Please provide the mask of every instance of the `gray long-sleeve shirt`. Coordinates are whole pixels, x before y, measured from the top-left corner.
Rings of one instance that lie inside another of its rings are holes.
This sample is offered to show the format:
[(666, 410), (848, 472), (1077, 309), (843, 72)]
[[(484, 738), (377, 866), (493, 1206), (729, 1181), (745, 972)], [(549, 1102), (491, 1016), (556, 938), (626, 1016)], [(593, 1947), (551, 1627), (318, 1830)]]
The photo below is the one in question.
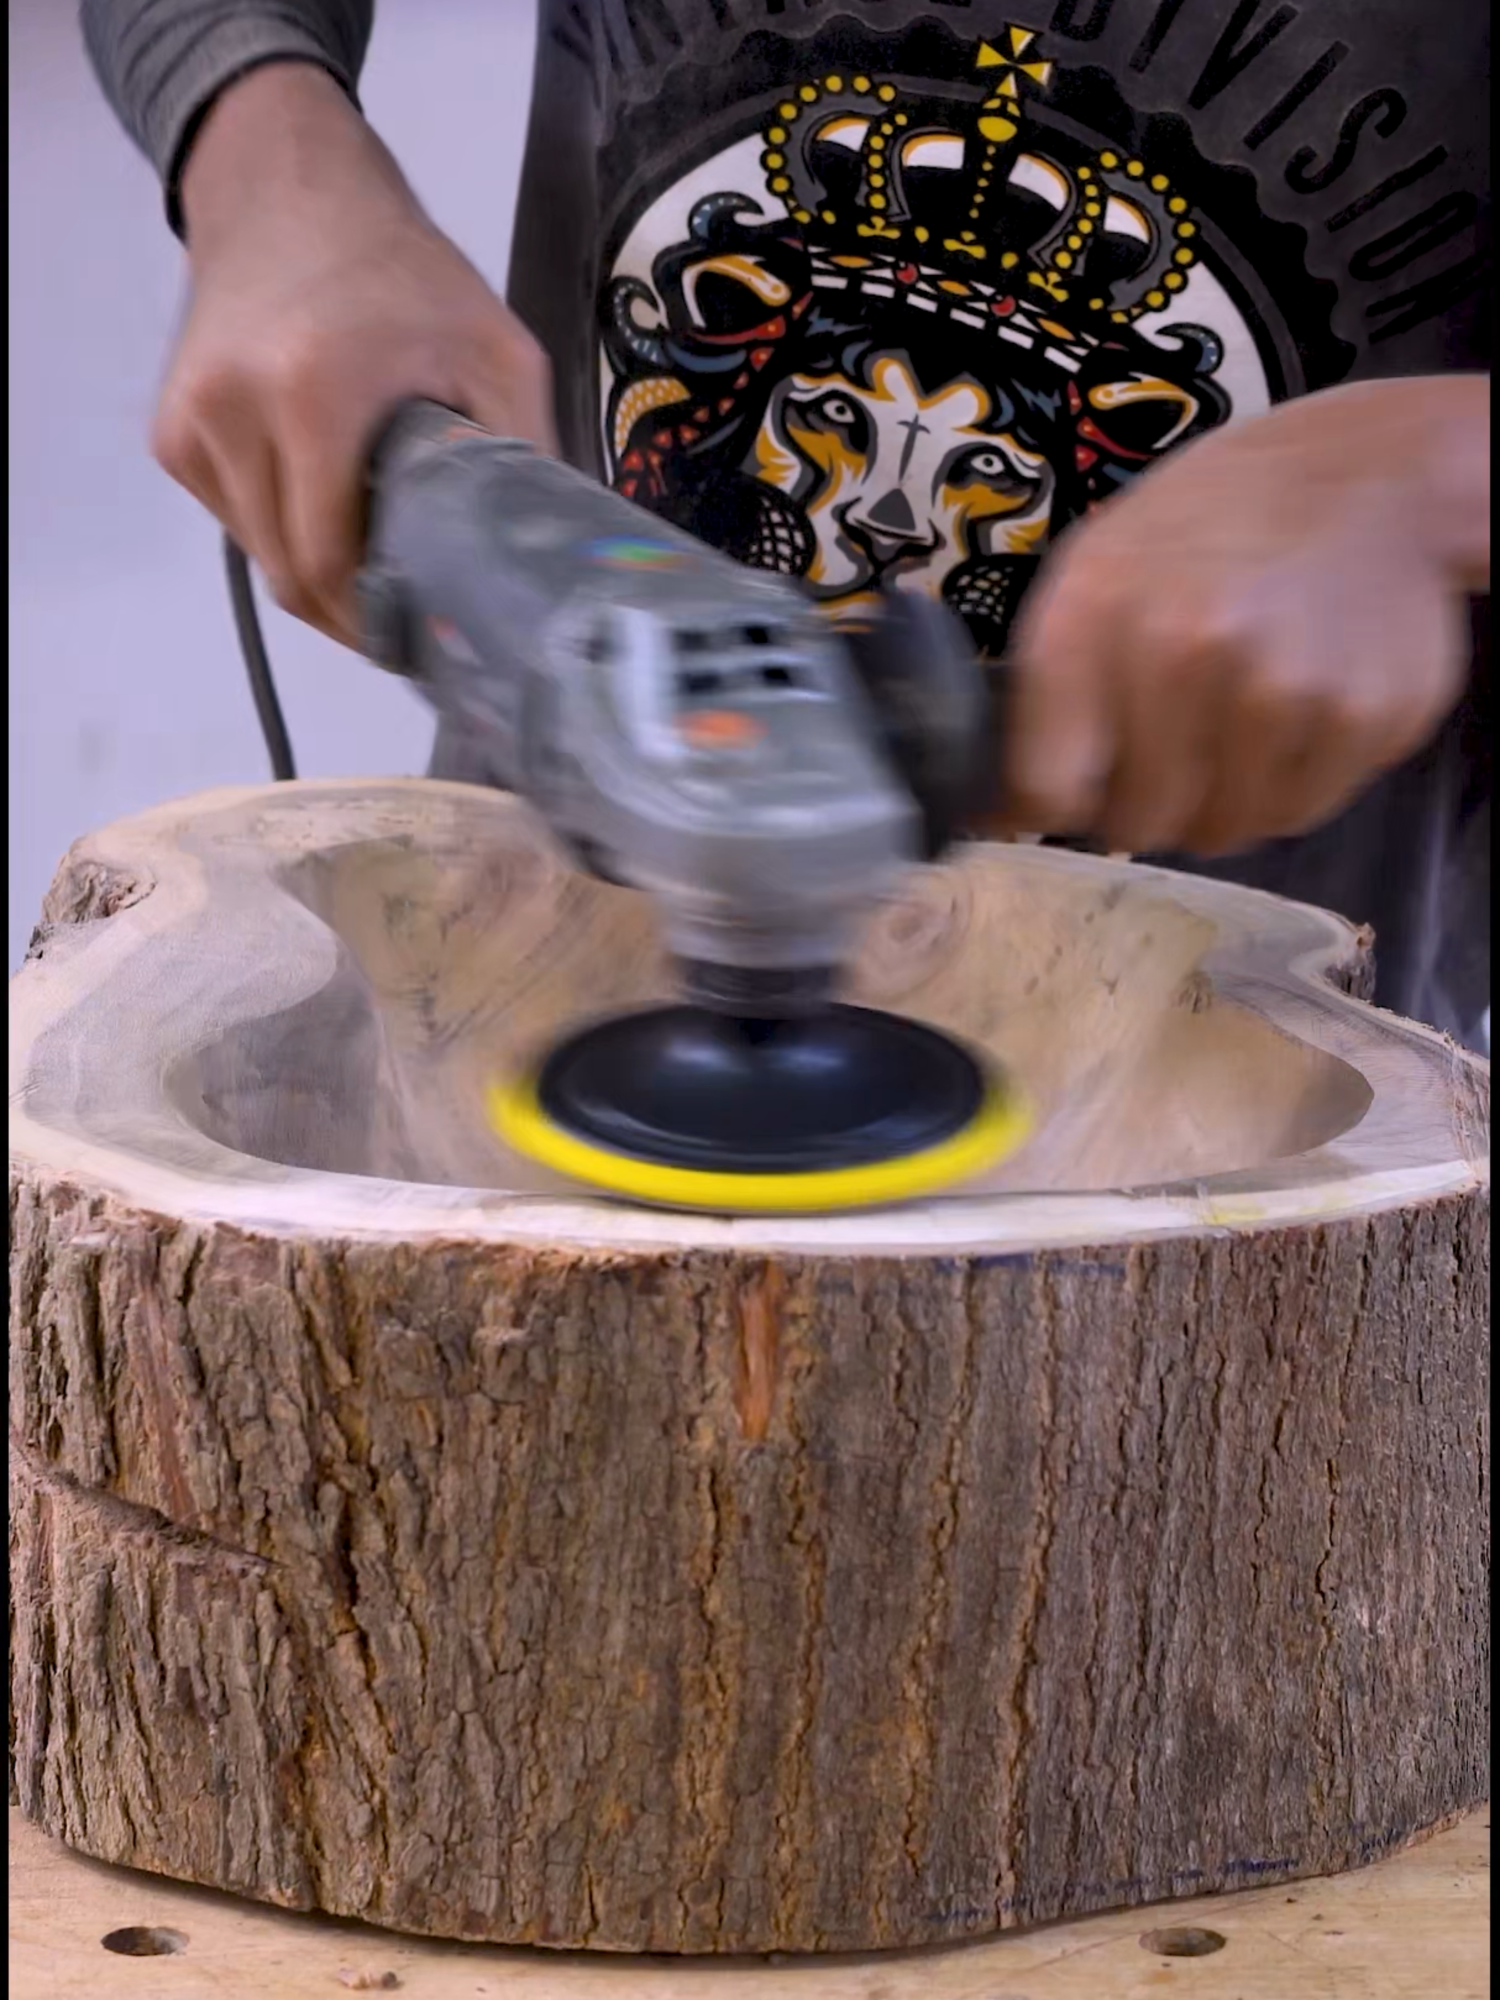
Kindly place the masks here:
[[(1488, 369), (1488, 28), (1483, 0), (1453, 0), (1435, 13), (1403, 0), (1332, 0), (1247, 13), (1231, 0), (538, 0), (537, 58), (507, 298), (551, 354), (564, 449), (623, 493), (750, 562), (802, 577), (815, 596), (835, 602), (896, 580), (923, 582), (964, 616), (981, 650), (997, 655), (1044, 543), (1174, 445), (1276, 402), (1346, 380)], [(1490, 730), (1486, 600), (1468, 693), (1434, 742), (1318, 832), (1205, 867), (1182, 856), (1154, 857), (1328, 906), (1376, 928), (1377, 998), (1478, 1045), (1488, 1003)], [(176, 227), (175, 180), (203, 113), (227, 83), (268, 60), (315, 61), (354, 94), (372, 26), (373, 0), (82, 0), (87, 45), (111, 105), (159, 172)]]
[(373, 26), (374, 0), (167, 0), (81, 0), (81, 18), (89, 56), (115, 114), (154, 165), (166, 189), (171, 219), (177, 225), (176, 184), (181, 165), (202, 114), (227, 85), (265, 62), (289, 59), (314, 63), (330, 72), (353, 97)]

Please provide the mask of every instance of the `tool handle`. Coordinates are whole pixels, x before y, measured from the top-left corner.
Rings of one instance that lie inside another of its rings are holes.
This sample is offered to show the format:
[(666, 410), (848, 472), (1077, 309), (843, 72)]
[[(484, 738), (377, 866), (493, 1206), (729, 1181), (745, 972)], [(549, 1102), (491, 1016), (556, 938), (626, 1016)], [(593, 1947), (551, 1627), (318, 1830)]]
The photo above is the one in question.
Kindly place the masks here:
[(1009, 680), (1003, 661), (979, 661), (969, 631), (957, 614), (925, 594), (897, 590), (886, 595), (876, 616), (839, 626), (879, 722), (887, 755), (918, 802), (923, 818), (926, 860), (935, 860), (998, 803)]
[(495, 443), (495, 437), (460, 410), (425, 398), (408, 398), (394, 407), (377, 432), (367, 455), (368, 470), (367, 483), (373, 497), (383, 484), (398, 477), (406, 470), (414, 467), (430, 452), (447, 447), (469, 436)]
[(402, 589), (402, 579), (381, 561), (375, 550), (380, 538), (382, 500), (424, 464), (470, 439), (493, 450), (513, 442), (517, 450), (532, 450), (524, 441), (497, 438), (460, 411), (429, 399), (413, 398), (396, 405), (377, 433), (368, 453), (365, 507), (365, 558), (354, 582), (362, 648), (371, 662), (406, 676), (418, 673), (419, 655), (410, 625), (411, 608)]

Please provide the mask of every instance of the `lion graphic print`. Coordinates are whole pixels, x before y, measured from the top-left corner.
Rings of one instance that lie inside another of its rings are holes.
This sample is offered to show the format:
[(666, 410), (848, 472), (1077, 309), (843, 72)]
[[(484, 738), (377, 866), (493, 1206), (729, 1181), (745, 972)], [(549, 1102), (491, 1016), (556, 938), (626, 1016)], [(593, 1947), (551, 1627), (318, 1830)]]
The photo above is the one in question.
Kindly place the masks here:
[[(1489, 368), (1488, 15), (1474, 0), (1431, 11), (1397, 0), (1326, 9), (1298, 0), (540, 0), (534, 99), (507, 298), (552, 356), (560, 443), (568, 458), (653, 512), (748, 562), (797, 580), (837, 618), (894, 589), (928, 593), (960, 611), (984, 656), (1000, 656), (1031, 579), (1070, 526), (1195, 440), (1334, 385)], [(1488, 604), (1478, 608), (1471, 690), (1440, 738), (1323, 830), (1219, 863), (1163, 858), (1339, 910), (1376, 929), (1380, 1002), (1472, 1038), (1488, 1000)]]
[(995, 656), (1041, 551), (1064, 527), (1173, 447), (1273, 400), (1251, 326), (1204, 254), (1197, 218), (1163, 171), (1071, 132), (1029, 132), (1028, 107), (1053, 76), (1034, 33), (1013, 29), (973, 47), (970, 77), (942, 88), (897, 76), (823, 71), (746, 110), (756, 127), (660, 191), (630, 230), (601, 291), (603, 435), (607, 473), (615, 489), (747, 562), (795, 577), (836, 614), (858, 609), (881, 589), (920, 589), (940, 596), (964, 617), (981, 652)]

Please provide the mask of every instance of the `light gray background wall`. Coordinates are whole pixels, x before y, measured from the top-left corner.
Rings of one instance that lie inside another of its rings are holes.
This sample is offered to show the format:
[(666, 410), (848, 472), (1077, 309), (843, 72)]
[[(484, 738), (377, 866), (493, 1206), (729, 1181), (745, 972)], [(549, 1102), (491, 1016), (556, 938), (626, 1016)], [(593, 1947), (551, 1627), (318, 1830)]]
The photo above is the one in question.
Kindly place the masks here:
[[(115, 124), (86, 65), (73, 0), (10, 0), (10, 759), (9, 966), (17, 967), (55, 863), (76, 836), (115, 817), (210, 785), (258, 780), (270, 775), (230, 621), (214, 523), (150, 461), (146, 443), (155, 393), (183, 297), (183, 258), (164, 221), (153, 176)], [(505, 275), (529, 91), (534, 29), (532, 0), (380, 0), (362, 99), (429, 211), (497, 287)], [(282, 615), (262, 599), (267, 638), (300, 771), (307, 776), (421, 772), (433, 732), (425, 708), (399, 683)]]

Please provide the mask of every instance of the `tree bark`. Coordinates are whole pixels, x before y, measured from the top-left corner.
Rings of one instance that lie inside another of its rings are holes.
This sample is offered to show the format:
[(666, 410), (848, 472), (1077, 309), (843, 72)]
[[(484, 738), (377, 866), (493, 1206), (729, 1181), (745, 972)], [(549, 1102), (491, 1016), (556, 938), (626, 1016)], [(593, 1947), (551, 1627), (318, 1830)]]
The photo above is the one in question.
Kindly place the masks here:
[(560, 876), (514, 805), (464, 786), (258, 787), (167, 807), (82, 841), (65, 860), (11, 1002), (11, 1729), (15, 1792), (28, 1816), (85, 1853), (267, 1900), (436, 1935), (640, 1951), (850, 1950), (938, 1942), (1110, 1907), (1327, 1872), (1364, 1862), (1488, 1795), (1488, 1065), (1361, 1002), (1370, 941), (1336, 919), (1244, 890), (1085, 857), (992, 847), (923, 880), (872, 931), (857, 988), (997, 1048), (1039, 1104), (1038, 1140), (983, 1186), (876, 1216), (747, 1220), (641, 1211), (532, 1177), (483, 1131), (480, 1082), (580, 1011), (657, 991), (663, 974), (638, 899)]

